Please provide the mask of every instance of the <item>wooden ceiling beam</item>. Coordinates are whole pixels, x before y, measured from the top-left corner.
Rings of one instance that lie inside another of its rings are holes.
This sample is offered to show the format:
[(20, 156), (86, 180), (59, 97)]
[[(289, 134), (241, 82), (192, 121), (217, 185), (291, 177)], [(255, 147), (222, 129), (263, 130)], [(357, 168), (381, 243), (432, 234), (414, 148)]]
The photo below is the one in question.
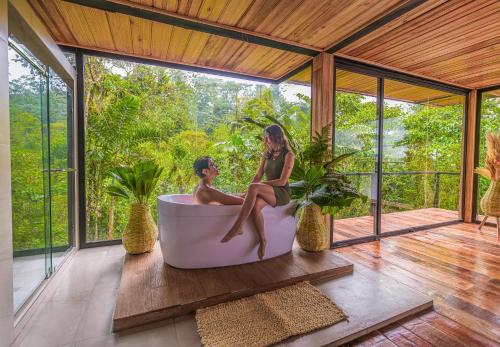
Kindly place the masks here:
[(409, 0), (408, 2), (392, 11), (386, 15), (382, 17), (363, 28), (339, 42), (334, 45), (330, 48), (325, 51), (329, 53), (334, 53), (351, 44), (374, 31), (407, 13), (422, 4), (426, 2), (426, 0)]
[(278, 38), (231, 26), (215, 23), (186, 16), (151, 7), (125, 1), (111, 0), (62, 0), (66, 2), (114, 13), (118, 13), (144, 19), (162, 23), (186, 29), (223, 37), (272, 48), (309, 56), (313, 57), (320, 53), (321, 49), (291, 41)]

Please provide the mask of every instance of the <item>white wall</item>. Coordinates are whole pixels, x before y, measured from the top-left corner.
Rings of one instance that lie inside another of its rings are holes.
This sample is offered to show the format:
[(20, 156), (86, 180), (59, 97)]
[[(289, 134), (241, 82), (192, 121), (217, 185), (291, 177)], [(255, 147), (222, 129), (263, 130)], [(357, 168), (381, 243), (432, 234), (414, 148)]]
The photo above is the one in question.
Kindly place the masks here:
[(0, 0), (0, 346), (10, 346), (13, 336), (13, 280), (12, 267), (13, 263), (12, 252), (12, 234), (11, 187), (10, 150), (9, 116), (8, 73), (8, 44), (7, 15), (8, 11), (7, 0)]

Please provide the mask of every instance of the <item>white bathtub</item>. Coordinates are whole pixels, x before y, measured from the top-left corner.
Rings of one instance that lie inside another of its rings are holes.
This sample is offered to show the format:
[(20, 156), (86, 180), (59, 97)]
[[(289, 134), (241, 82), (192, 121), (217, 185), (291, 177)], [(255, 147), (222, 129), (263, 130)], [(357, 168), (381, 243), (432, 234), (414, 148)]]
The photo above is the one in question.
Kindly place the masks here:
[[(157, 198), (158, 222), (161, 249), (165, 263), (178, 268), (208, 268), (235, 265), (259, 261), (257, 253), (259, 242), (251, 217), (243, 226), (243, 235), (237, 235), (230, 241), (226, 243), (219, 242), (229, 229), (236, 218), (241, 206), (203, 205), (192, 204), (192, 195), (178, 194), (180, 195), (162, 195)], [(262, 210), (265, 223), (265, 230), (267, 245), (264, 259), (272, 258), (291, 251), (296, 229), (296, 220), (291, 214), (294, 205), (291, 204), (275, 208), (268, 206)]]

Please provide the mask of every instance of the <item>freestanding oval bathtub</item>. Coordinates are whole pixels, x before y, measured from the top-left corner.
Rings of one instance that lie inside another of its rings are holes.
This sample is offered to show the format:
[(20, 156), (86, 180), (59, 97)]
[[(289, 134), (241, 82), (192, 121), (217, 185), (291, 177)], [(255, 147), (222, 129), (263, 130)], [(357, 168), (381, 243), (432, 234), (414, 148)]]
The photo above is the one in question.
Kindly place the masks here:
[[(229, 229), (236, 218), (241, 206), (215, 205), (202, 205), (192, 204), (192, 195), (180, 194), (162, 195), (157, 198), (158, 224), (161, 249), (165, 263), (178, 268), (208, 268), (235, 265), (259, 261), (257, 253), (259, 243), (253, 222), (249, 219), (243, 226), (243, 234), (236, 236), (227, 243), (221, 243), (220, 241)], [(265, 229), (267, 245), (264, 259), (275, 257), (291, 251), (296, 229), (296, 221), (292, 215), (293, 203), (275, 208), (268, 206), (262, 210), (265, 223)]]

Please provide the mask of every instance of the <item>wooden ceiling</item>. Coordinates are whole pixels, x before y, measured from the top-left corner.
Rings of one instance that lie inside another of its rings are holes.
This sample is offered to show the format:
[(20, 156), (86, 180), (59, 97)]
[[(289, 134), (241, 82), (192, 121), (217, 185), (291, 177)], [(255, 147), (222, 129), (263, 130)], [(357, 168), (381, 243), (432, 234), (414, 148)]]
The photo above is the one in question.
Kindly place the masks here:
[(393, 67), (472, 88), (480, 88), (500, 84), (500, 0), (430, 0), (385, 26), (374, 31), (339, 52), (344, 54), (368, 61)]
[(368, 1), (350, 0), (210, 0), (191, 1), (187, 0), (166, 0), (162, 1), (146, 0), (131, 0), (131, 2), (192, 17), (239, 28), (318, 48), (322, 50), (326, 49), (370, 23), (379, 17), (406, 2), (406, 0), (372, 0)]
[[(46, 24), (55, 41), (60, 44), (189, 65), (216, 69), (276, 80), (310, 60), (311, 56), (291, 52), (182, 28), (118, 13), (104, 11), (59, 0), (29, 0), (36, 13)], [(407, 1), (405, 0), (364, 1), (342, 0), (193, 0), (136, 1), (107, 1), (111, 3), (122, 4), (160, 14), (171, 14), (209, 24), (228, 26), (237, 30), (254, 33), (292, 44), (320, 51), (351, 34)]]
[[(311, 60), (313, 55), (322, 51), (328, 51), (354, 37), (358, 39), (335, 52), (344, 56), (469, 88), (476, 88), (500, 84), (500, 0), (492, 0), (245, 0), (81, 0), (27, 0), (46, 25), (57, 43), (65, 45), (131, 56), (237, 73), (277, 81)], [(238, 38), (228, 38), (221, 34), (190, 29), (115, 11), (92, 8), (81, 4), (98, 7), (102, 4), (131, 8), (145, 13), (176, 18), (215, 28), (233, 31), (242, 35)], [(261, 44), (244, 39), (246, 35), (259, 37), (279, 45)], [(311, 54), (279, 47), (280, 43), (308, 50)], [(311, 72), (304, 71), (295, 80), (307, 83)], [(413, 4), (412, 9), (391, 18), (391, 14)], [(384, 25), (374, 25), (380, 21)]]
[[(425, 87), (408, 84), (388, 79), (385, 79), (384, 90), (384, 97), (390, 100), (399, 101), (437, 106), (443, 106), (459, 104), (463, 104), (465, 100), (463, 96)], [(337, 69), (336, 78), (336, 89), (339, 91), (360, 94), (375, 97), (377, 96), (377, 79), (374, 77), (360, 74), (340, 69)], [(294, 83), (309, 85), (311, 82), (311, 76), (312, 68), (308, 67), (295, 75), (290, 80)]]

